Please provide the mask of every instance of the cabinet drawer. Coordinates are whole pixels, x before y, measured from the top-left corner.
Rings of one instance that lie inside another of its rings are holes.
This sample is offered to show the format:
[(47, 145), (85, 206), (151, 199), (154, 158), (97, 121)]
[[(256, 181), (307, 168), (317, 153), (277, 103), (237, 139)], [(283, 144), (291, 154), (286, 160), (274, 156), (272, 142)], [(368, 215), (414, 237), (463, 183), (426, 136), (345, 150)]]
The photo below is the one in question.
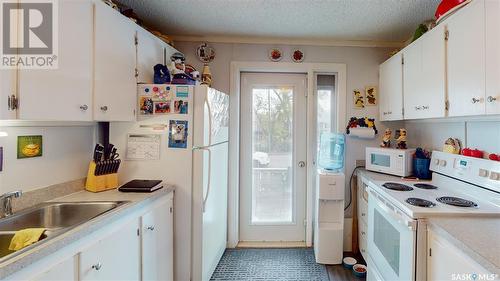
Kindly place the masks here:
[(358, 220), (366, 224), (368, 223), (367, 217), (368, 213), (368, 207), (366, 203), (365, 204), (363, 200), (359, 200), (361, 201), (358, 201)]
[(361, 221), (359, 221), (358, 230), (359, 247), (361, 253), (365, 259), (366, 261), (367, 247), (367, 232), (368, 228), (366, 223), (364, 223)]

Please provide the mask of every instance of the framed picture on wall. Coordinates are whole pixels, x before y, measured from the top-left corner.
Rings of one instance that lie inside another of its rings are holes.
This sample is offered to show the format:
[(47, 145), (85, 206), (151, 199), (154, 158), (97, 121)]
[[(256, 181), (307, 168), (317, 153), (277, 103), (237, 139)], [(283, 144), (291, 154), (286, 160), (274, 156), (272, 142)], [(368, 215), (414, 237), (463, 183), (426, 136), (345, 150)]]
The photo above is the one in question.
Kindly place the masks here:
[(360, 90), (356, 89), (354, 90), (353, 91), (353, 102), (354, 108), (358, 109), (362, 109), (365, 107), (364, 100), (364, 95)]
[(376, 87), (372, 86), (369, 86), (365, 88), (366, 105), (369, 106), (376, 106), (378, 98), (377, 97), (377, 91)]

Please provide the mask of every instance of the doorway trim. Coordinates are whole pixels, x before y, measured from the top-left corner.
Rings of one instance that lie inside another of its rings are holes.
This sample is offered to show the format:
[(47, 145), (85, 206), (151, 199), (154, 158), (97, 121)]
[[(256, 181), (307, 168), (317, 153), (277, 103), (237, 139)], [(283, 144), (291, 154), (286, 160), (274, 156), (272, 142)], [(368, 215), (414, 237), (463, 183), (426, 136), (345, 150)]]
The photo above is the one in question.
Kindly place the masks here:
[[(336, 73), (337, 77), (338, 87), (336, 93), (337, 97), (337, 120), (336, 125), (337, 131), (342, 131), (347, 117), (346, 115), (347, 97), (346, 87), (347, 83), (347, 69), (346, 64), (330, 63), (297, 63), (255, 62), (233, 61), (230, 66), (230, 122), (229, 145), (229, 170), (228, 211), (228, 237), (227, 248), (234, 248), (238, 245), (239, 239), (239, 161), (240, 131), (240, 78), (242, 72), (262, 72), (303, 73), (307, 73), (307, 97), (314, 97), (315, 84), (310, 81), (314, 81), (315, 73)], [(311, 247), (312, 245), (313, 231), (314, 201), (313, 197), (314, 193), (314, 175), (316, 168), (315, 161), (316, 155), (315, 139), (315, 132), (313, 125), (315, 112), (313, 103), (307, 102), (307, 142), (306, 205), (306, 246)]]

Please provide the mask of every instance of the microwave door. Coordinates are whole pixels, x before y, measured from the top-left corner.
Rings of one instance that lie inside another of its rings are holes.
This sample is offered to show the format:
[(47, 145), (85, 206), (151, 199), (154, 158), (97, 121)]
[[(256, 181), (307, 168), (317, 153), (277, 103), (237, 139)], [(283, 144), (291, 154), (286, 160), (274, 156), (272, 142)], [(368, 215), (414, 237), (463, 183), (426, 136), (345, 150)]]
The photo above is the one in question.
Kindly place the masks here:
[(378, 200), (375, 195), (371, 194), (369, 204), (368, 243), (368, 250), (370, 258), (374, 263), (384, 280), (414, 280), (415, 276), (415, 250), (416, 232), (415, 221), (404, 217), (394, 211), (384, 203)]
[(383, 172), (391, 172), (391, 168), (393, 165), (391, 157), (392, 156), (388, 154), (378, 153), (372, 152), (374, 153), (371, 153), (369, 158), (370, 164), (373, 167), (378, 171)]

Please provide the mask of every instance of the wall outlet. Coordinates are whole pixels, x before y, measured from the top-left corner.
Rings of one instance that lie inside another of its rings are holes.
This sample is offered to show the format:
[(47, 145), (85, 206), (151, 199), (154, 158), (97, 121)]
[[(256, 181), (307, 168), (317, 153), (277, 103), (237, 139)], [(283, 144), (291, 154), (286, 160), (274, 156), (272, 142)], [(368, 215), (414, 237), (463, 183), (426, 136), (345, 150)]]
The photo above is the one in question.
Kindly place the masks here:
[(365, 162), (366, 164), (365, 160), (356, 160), (355, 165), (356, 163), (356, 167), (365, 166)]

